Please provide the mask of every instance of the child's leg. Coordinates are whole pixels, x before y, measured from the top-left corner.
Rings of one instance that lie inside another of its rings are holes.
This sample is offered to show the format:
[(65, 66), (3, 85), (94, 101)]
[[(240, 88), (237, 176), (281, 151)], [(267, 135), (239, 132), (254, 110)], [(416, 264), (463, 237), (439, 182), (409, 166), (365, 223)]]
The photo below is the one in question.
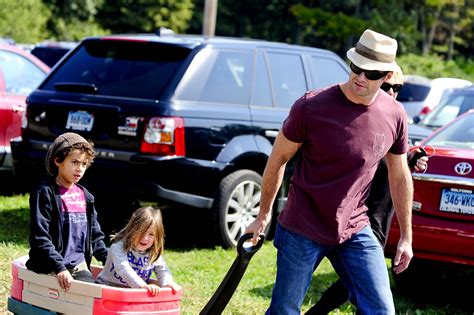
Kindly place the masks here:
[(87, 269), (87, 265), (84, 261), (73, 268), (69, 270), (73, 278), (76, 280), (92, 283), (95, 283), (95, 280), (92, 274), (88, 268)]

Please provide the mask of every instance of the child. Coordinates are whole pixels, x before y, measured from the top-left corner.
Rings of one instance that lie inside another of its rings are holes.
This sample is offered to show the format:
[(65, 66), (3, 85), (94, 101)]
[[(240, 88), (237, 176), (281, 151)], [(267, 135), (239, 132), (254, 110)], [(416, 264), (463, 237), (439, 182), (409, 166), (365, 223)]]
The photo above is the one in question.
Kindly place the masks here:
[(107, 251), (104, 241), (104, 235), (97, 220), (97, 216), (94, 205), (94, 197), (83, 187), (77, 184), (94, 159), (93, 144), (89, 142), (79, 135), (74, 133), (66, 133), (57, 137), (48, 150), (45, 161), (47, 173), (52, 177), (35, 188), (30, 196), (30, 244), (29, 259), (26, 263), (26, 267), (35, 272), (55, 275), (60, 287), (65, 290), (69, 290), (72, 279), (94, 282), (90, 269), (92, 256), (96, 257), (99, 261), (106, 262)]
[[(146, 288), (150, 294), (155, 295), (160, 291), (160, 287), (169, 287), (175, 292), (182, 288), (174, 282), (163, 257), (164, 243), (164, 229), (160, 210), (152, 207), (147, 206), (140, 208), (133, 213), (131, 218), (127, 225), (112, 238), (112, 244), (110, 248), (105, 266), (98, 276), (96, 281), (99, 283), (116, 286), (136, 288)], [(150, 280), (151, 275), (154, 270), (158, 280)]]

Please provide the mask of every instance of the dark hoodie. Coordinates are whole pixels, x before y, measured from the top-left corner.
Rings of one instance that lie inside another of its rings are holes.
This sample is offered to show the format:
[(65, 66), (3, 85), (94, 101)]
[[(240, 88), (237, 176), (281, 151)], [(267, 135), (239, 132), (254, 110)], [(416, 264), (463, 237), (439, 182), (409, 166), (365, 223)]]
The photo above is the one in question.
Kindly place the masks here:
[[(30, 196), (30, 236), (29, 241), (30, 245), (29, 258), (26, 263), (26, 267), (35, 272), (47, 274), (53, 272), (58, 273), (66, 270), (63, 259), (62, 253), (65, 248), (62, 236), (63, 222), (62, 203), (58, 185), (51, 179), (42, 183), (34, 189)], [(84, 192), (86, 203), (87, 225), (87, 232), (85, 254), (85, 259), (89, 268), (93, 256), (104, 264), (107, 256), (107, 249), (104, 242), (104, 235), (97, 220), (97, 215), (94, 205), (94, 197), (83, 186), (78, 185)]]

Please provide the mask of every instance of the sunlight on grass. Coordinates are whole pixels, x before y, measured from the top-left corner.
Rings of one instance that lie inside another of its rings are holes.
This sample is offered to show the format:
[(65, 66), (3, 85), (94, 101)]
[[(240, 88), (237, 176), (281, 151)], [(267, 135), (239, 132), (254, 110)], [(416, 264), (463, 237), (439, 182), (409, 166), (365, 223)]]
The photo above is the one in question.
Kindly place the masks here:
[[(236, 251), (232, 249), (212, 248), (182, 248), (178, 246), (165, 248), (165, 258), (176, 280), (184, 289), (183, 299), (181, 303), (181, 314), (197, 314), (202, 310), (222, 281), (237, 256)], [(8, 197), (0, 197), (0, 313), (4, 313), (6, 309), (6, 302), (10, 292), (11, 272), (11, 261), (28, 253), (28, 195)], [(226, 308), (223, 314), (263, 314), (269, 304), (276, 271), (276, 251), (271, 242), (267, 241), (251, 260), (245, 274)], [(430, 305), (417, 303), (414, 299), (403, 295), (395, 289), (393, 293), (397, 310), (399, 314), (472, 314), (474, 310), (468, 309), (462, 309), (448, 304)], [(307, 310), (318, 300), (321, 295), (337, 278), (329, 262), (325, 258), (313, 276), (313, 280), (303, 304), (303, 311)], [(355, 308), (347, 303), (331, 314), (346, 314), (354, 312)], [(387, 268), (391, 263), (387, 258)]]

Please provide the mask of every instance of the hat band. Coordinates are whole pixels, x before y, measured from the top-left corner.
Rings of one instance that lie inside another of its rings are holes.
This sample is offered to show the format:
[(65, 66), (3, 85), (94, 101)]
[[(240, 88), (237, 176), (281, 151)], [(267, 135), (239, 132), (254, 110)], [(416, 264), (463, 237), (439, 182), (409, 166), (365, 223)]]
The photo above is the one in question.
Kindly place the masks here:
[(355, 48), (355, 52), (369, 59), (376, 61), (387, 63), (392, 63), (394, 60), (394, 56), (395, 55), (386, 53), (378, 52), (369, 48), (358, 42)]

